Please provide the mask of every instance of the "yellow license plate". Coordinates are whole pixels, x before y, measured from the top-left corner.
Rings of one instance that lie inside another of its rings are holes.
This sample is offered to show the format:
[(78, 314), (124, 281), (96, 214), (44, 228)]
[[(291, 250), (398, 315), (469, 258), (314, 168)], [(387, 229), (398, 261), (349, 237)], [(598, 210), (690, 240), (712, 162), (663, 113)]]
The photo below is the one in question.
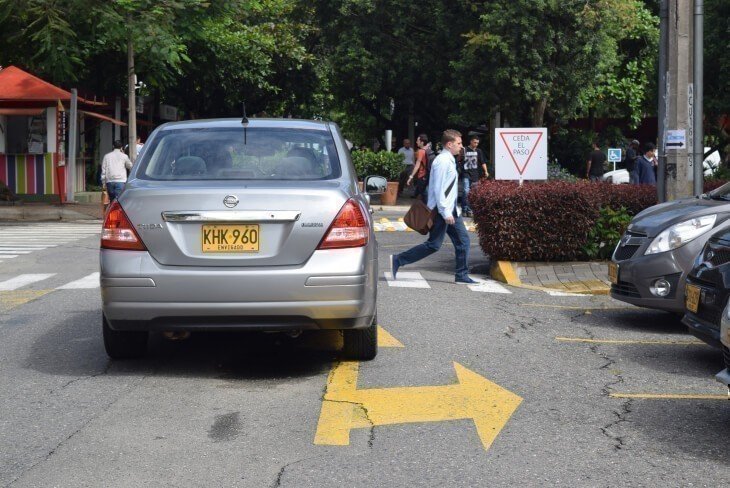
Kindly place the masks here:
[(203, 253), (229, 253), (252, 252), (258, 252), (260, 243), (260, 230), (258, 224), (247, 225), (240, 224), (236, 225), (203, 225), (201, 235)]
[(618, 284), (618, 265), (612, 262), (608, 264), (608, 273), (609, 281), (613, 284)]
[(686, 301), (685, 299), (686, 308), (691, 312), (696, 313), (698, 310), (701, 293), (701, 288), (694, 285), (688, 284), (686, 287), (685, 295)]

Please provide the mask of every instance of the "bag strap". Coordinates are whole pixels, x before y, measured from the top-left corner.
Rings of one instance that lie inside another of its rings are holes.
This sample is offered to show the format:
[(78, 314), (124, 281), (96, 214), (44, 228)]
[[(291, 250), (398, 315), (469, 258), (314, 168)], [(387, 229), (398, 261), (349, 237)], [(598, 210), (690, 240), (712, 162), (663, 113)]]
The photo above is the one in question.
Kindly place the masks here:
[(455, 177), (447, 188), (444, 195), (446, 198), (449, 195), (456, 181), (456, 179)]

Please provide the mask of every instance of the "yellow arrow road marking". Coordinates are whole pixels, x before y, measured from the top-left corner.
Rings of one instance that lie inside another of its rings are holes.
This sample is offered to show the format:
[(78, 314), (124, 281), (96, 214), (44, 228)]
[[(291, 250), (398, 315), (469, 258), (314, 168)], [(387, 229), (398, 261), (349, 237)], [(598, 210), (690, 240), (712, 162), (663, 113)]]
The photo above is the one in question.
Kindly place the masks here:
[(522, 401), (522, 398), (455, 362), (454, 366), (458, 380), (458, 384), (439, 386), (357, 389), (359, 362), (341, 362), (334, 367), (329, 376), (314, 443), (320, 445), (349, 445), (351, 429), (393, 424), (473, 419), (484, 449), (488, 449)]
[(47, 294), (54, 290), (15, 290), (11, 291), (0, 291), (0, 312), (5, 312), (41, 297), (46, 294)]
[(707, 344), (698, 340), (625, 340), (603, 339), (580, 338), (570, 337), (556, 337), (556, 340), (562, 342), (585, 343), (608, 344), (644, 345), (680, 345), (684, 346), (689, 345), (697, 345), (706, 346)]

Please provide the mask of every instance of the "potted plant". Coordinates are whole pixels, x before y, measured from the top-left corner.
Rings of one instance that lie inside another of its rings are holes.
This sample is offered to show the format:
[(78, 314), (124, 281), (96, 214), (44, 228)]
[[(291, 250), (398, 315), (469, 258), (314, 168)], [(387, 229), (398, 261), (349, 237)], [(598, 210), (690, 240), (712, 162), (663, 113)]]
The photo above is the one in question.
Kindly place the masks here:
[(398, 181), (400, 174), (404, 169), (402, 155), (386, 151), (373, 152), (367, 151), (357, 151), (351, 154), (358, 178), (361, 182), (366, 177), (372, 175), (384, 176), (388, 181), (387, 191), (381, 195), (381, 204), (386, 205), (394, 205), (396, 202), (399, 184)]

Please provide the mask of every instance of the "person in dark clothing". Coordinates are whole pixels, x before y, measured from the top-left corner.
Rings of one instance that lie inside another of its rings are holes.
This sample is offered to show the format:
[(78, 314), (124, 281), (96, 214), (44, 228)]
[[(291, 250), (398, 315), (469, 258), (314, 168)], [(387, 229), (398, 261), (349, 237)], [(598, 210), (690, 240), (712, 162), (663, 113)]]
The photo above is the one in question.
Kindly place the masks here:
[(638, 140), (632, 140), (627, 150), (626, 155), (624, 162), (625, 169), (629, 172), (630, 183), (635, 184), (636, 182), (636, 161), (638, 154), (640, 144)]
[(636, 159), (636, 184), (645, 184), (656, 185), (656, 176), (654, 172), (653, 163), (655, 156), (655, 145), (651, 143), (645, 143), (643, 150), (643, 155)]
[(596, 141), (593, 144), (593, 150), (588, 157), (586, 165), (586, 178), (588, 178), (592, 181), (601, 181), (604, 171), (604, 164), (607, 159), (606, 155), (601, 151)]
[(462, 152), (460, 161), (458, 163), (459, 174), (462, 182), (463, 191), (462, 202), (462, 212), (467, 217), (472, 217), (472, 211), (468, 203), (468, 197), (471, 186), (475, 185), (483, 173), (487, 178), (488, 172), (486, 162), (483, 152), (478, 147), (480, 141), (477, 135), (470, 136), (469, 144)]

